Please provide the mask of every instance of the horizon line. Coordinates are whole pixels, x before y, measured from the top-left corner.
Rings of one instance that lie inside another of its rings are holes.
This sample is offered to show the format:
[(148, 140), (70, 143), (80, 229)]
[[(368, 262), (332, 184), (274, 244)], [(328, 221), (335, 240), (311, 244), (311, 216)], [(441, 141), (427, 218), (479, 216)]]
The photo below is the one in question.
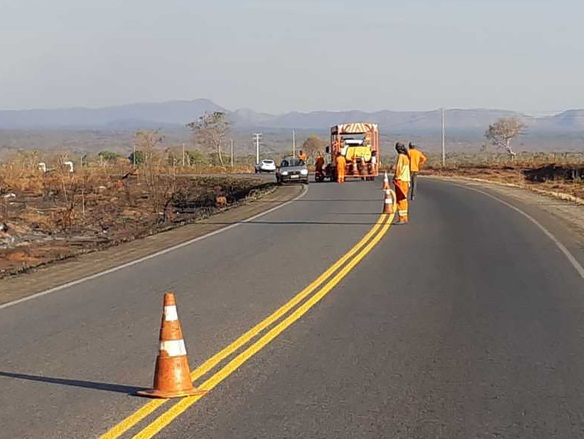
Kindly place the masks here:
[(86, 106), (78, 105), (58, 107), (38, 107), (14, 109), (0, 109), (0, 112), (8, 112), (12, 113), (21, 112), (62, 111), (74, 110), (95, 111), (141, 105), (187, 104), (198, 102), (204, 102), (216, 106), (229, 113), (236, 113), (240, 111), (252, 111), (257, 114), (264, 114), (277, 117), (294, 113), (308, 115), (315, 113), (335, 113), (358, 112), (370, 114), (385, 112), (404, 113), (427, 113), (438, 112), (443, 109), (446, 111), (494, 111), (518, 113), (519, 115), (536, 118), (557, 116), (566, 112), (583, 110), (584, 108), (567, 108), (563, 110), (516, 110), (501, 108), (477, 107), (440, 107), (431, 109), (405, 110), (388, 109), (372, 110), (351, 109), (337, 110), (320, 109), (307, 111), (291, 110), (279, 113), (272, 113), (260, 111), (247, 107), (242, 107), (232, 110), (224, 107), (210, 99), (206, 98), (197, 98), (193, 99), (179, 99), (159, 101), (146, 101), (96, 106)]

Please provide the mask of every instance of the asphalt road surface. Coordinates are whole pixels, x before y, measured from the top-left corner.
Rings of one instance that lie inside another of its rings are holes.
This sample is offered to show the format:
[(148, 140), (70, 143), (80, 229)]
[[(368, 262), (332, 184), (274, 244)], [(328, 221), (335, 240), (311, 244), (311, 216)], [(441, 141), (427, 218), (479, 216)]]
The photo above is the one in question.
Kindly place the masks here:
[[(411, 208), (411, 224), (388, 228), (379, 216), (383, 202), (379, 182), (360, 182), (311, 184), (306, 196), (269, 214), (199, 242), (127, 268), (0, 311), (0, 438), (46, 438), (131, 437), (142, 431), (142, 437), (179, 438), (567, 438), (584, 437), (584, 280), (555, 242), (525, 216), (490, 197), (467, 188), (440, 181), (422, 180)], [(197, 381), (198, 386), (209, 377), (219, 383), (199, 401), (166, 402), (135, 425), (125, 419), (150, 402), (132, 394), (152, 383), (163, 292), (175, 291), (192, 371), (299, 293), (354, 247), (358, 250), (327, 281), (314, 290), (314, 305), (302, 315), (286, 314), (272, 325), (291, 319), (287, 328), (268, 327)], [(228, 362), (273, 332), (274, 336), (230, 372), (219, 372)], [(561, 240), (570, 240), (570, 233), (559, 226), (550, 231)], [(121, 421), (121, 429), (114, 434), (109, 430)], [(369, 241), (358, 244), (369, 231)]]

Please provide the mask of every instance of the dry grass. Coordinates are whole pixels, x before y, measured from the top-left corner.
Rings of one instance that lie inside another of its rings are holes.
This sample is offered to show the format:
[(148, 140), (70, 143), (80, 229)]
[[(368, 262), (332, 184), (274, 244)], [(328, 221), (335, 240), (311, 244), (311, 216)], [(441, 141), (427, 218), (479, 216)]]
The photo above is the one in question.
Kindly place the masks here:
[(513, 161), (506, 155), (490, 156), (457, 156), (447, 161), (447, 166), (443, 168), (434, 156), (429, 162), (424, 172), (436, 175), (457, 176), (472, 178), (478, 178), (501, 183), (513, 184), (526, 188), (567, 194), (584, 200), (584, 153), (536, 153), (532, 154), (524, 154)]
[[(568, 152), (566, 153), (523, 153), (518, 155), (516, 159), (512, 159), (506, 154), (481, 153), (469, 154), (451, 154), (446, 157), (446, 166), (442, 166), (441, 155), (430, 155), (428, 161), (423, 168), (423, 174), (459, 177), (478, 178), (501, 183), (513, 184), (524, 188), (563, 193), (579, 198), (584, 199), (584, 153)], [(381, 169), (391, 172), (392, 166), (386, 165)], [(539, 178), (532, 178), (535, 173)]]
[[(70, 172), (66, 153), (43, 156), (35, 154), (22, 154), (0, 165), (0, 184), (1, 220), (8, 228), (0, 235), (0, 276), (22, 271), (48, 262), (127, 241), (191, 222), (216, 210), (238, 202), (258, 190), (265, 190), (268, 185), (262, 180), (212, 175), (219, 173), (226, 174), (230, 172), (249, 173), (249, 168), (230, 169), (204, 166), (183, 167), (167, 165), (162, 154), (153, 149), (152, 154), (144, 164), (134, 169), (126, 159), (113, 162), (96, 161)], [(39, 168), (39, 162), (45, 163), (48, 173)]]

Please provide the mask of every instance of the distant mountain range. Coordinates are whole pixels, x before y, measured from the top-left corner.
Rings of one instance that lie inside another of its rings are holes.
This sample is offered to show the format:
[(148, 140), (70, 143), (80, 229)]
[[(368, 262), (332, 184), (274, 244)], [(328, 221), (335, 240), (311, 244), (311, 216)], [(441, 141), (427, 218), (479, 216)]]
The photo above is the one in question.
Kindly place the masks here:
[(198, 99), (191, 101), (177, 101), (162, 103), (140, 103), (91, 109), (87, 108), (47, 109), (17, 110), (6, 110), (0, 111), (0, 129), (47, 129), (76, 128), (89, 129), (93, 128), (132, 129), (183, 125), (195, 119), (206, 111), (226, 111), (207, 99)]
[[(385, 110), (376, 112), (350, 111), (317, 111), (305, 113), (291, 112), (279, 115), (260, 113), (250, 109), (228, 110), (207, 99), (198, 99), (190, 101), (175, 101), (159, 103), (142, 103), (99, 108), (94, 109), (82, 108), (20, 110), (0, 110), (0, 129), (12, 130), (57, 129), (129, 130), (158, 128), (165, 129), (179, 129), (187, 123), (196, 119), (205, 112), (216, 111), (227, 111), (236, 129), (276, 129), (327, 130), (330, 126), (340, 123), (354, 121), (366, 121), (378, 123), (382, 132), (408, 132), (441, 130), (441, 110), (427, 111), (393, 111)], [(543, 117), (533, 117), (513, 111), (486, 109), (450, 109), (445, 112), (448, 130), (483, 132), (489, 124), (502, 117), (521, 117), (529, 127), (529, 132), (577, 132), (584, 131), (584, 110), (569, 110), (556, 115)]]

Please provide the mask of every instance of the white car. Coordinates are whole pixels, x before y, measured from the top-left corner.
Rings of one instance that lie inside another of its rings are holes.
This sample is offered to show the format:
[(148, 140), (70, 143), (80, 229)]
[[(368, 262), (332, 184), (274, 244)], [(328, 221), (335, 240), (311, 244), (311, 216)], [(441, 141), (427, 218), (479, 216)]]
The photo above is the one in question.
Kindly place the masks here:
[(267, 172), (275, 172), (276, 170), (276, 165), (274, 161), (275, 160), (263, 159), (256, 166), (256, 173)]

